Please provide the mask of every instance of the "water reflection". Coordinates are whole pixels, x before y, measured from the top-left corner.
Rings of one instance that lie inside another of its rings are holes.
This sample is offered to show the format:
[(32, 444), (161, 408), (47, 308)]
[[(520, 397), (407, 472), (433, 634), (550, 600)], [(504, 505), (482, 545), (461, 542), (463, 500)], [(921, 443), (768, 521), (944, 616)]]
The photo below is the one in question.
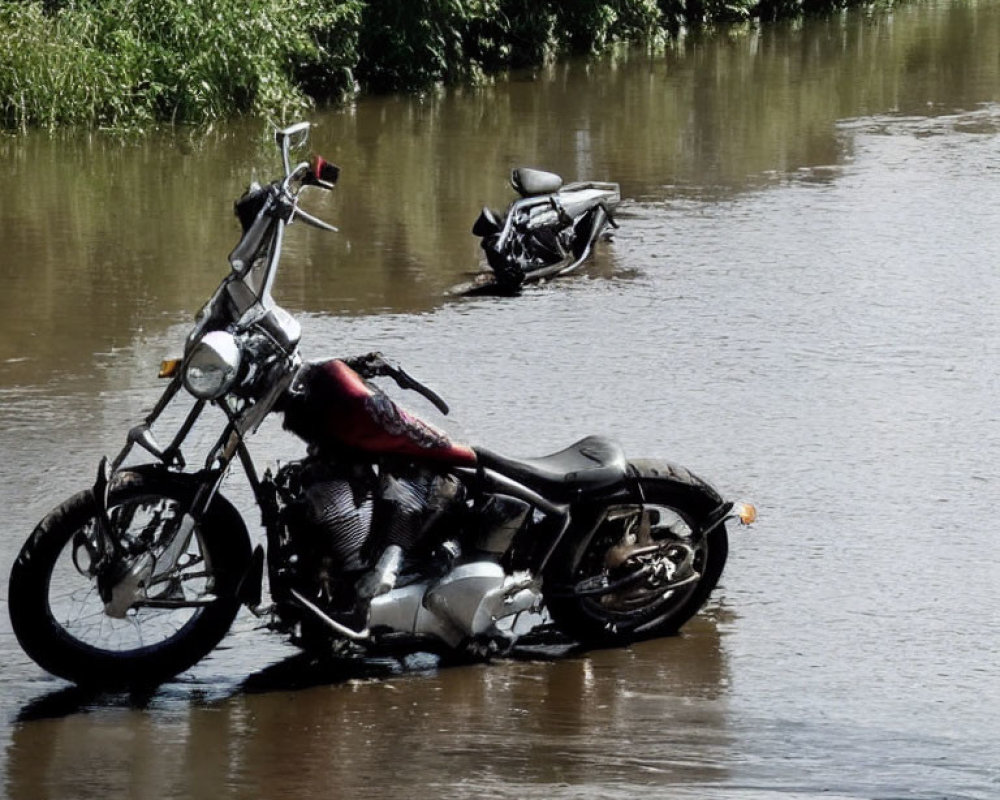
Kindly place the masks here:
[[(341, 184), (332, 198), (315, 197), (313, 209), (342, 227), (339, 237), (301, 228), (289, 237), (288, 263), (278, 290), (293, 309), (334, 313), (428, 309), (442, 303), (442, 291), (481, 259), (469, 229), (480, 205), (504, 206), (510, 195), (504, 181), (511, 166), (532, 163), (573, 178), (619, 180), (625, 198), (641, 200), (689, 195), (725, 197), (804, 169), (832, 175), (851, 155), (851, 143), (833, 124), (839, 119), (889, 111), (925, 114), (972, 108), (1000, 84), (1000, 14), (995, 3), (942, 3), (905, 5), (888, 13), (853, 12), (811, 22), (734, 30), (724, 37), (691, 37), (662, 51), (622, 50), (601, 59), (573, 61), (483, 87), (457, 89), (415, 97), (368, 98), (351, 107), (317, 113), (313, 146), (344, 166)], [(101, 135), (42, 135), (0, 140), (0, 180), (6, 188), (0, 211), (0, 234), (5, 242), (0, 274), (5, 290), (0, 296), (0, 380), (4, 385), (33, 383), (57, 371), (84, 371), (93, 354), (115, 350), (195, 311), (221, 275), (238, 230), (229, 209), (251, 176), (266, 180), (276, 169), (264, 124), (248, 120), (205, 133), (167, 132), (124, 142)]]
[(644, 787), (697, 784), (724, 778), (721, 755), (729, 746), (725, 697), (730, 680), (717, 624), (702, 617), (680, 638), (644, 643), (631, 648), (443, 669), (429, 657), (413, 656), (404, 665), (374, 662), (344, 669), (318, 686), (289, 690), (317, 678), (315, 664), (297, 656), (248, 682), (246, 689), (224, 698), (199, 700), (199, 685), (171, 684), (154, 696), (93, 695), (74, 689), (61, 690), (27, 704), (14, 728), (8, 752), (7, 796), (96, 798), (116, 795), (204, 797), (353, 796), (392, 796), (401, 792), (413, 797), (578, 795), (587, 786)]

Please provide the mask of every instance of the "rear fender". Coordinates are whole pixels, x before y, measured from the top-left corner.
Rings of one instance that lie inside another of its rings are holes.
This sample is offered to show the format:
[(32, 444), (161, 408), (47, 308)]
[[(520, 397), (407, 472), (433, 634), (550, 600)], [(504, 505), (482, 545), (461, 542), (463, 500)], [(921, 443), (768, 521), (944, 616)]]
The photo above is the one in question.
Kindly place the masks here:
[(641, 495), (645, 495), (645, 487), (654, 482), (661, 486), (667, 486), (678, 495), (678, 500), (687, 500), (694, 503), (700, 508), (711, 510), (724, 503), (722, 496), (710, 483), (681, 465), (657, 459), (638, 459), (629, 462), (629, 480), (638, 490)]
[(706, 513), (716, 508), (725, 501), (712, 485), (689, 470), (679, 465), (660, 460), (629, 460), (625, 474), (619, 483), (578, 497), (573, 505), (580, 508), (590, 505), (605, 505), (609, 503), (631, 503), (642, 502), (645, 498), (648, 488), (654, 484), (661, 488), (666, 487), (676, 501), (686, 506), (692, 505)]
[(645, 459), (630, 462), (629, 469), (631, 479), (642, 497), (649, 486), (655, 482), (662, 492), (665, 486), (676, 498), (677, 502), (696, 511), (701, 519), (701, 524), (697, 533), (699, 537), (706, 535), (728, 519), (737, 519), (745, 526), (756, 521), (757, 511), (752, 504), (725, 500), (711, 484), (684, 467), (661, 460)]

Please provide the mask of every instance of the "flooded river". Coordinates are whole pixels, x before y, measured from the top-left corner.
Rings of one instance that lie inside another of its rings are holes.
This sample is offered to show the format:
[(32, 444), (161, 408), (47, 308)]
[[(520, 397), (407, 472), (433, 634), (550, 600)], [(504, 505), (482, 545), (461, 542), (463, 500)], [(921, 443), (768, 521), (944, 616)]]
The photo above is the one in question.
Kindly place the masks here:
[[(713, 479), (726, 494), (756, 501), (762, 520), (749, 532), (734, 531), (730, 562), (714, 600), (681, 636), (613, 651), (449, 669), (418, 655), (403, 664), (375, 662), (346, 675), (317, 674), (295, 662), (295, 651), (242, 614), (219, 653), (148, 697), (90, 696), (46, 675), (27, 660), (0, 614), (0, 792), (11, 798), (260, 798), (283, 797), (735, 798), (991, 799), (1000, 796), (1000, 547), (996, 532), (1000, 469), (1000, 1), (931, 2), (688, 40), (666, 51), (624, 50), (594, 61), (575, 61), (482, 87), (361, 101), (347, 109), (315, 113), (312, 145), (344, 168), (337, 192), (310, 205), (342, 233), (292, 228), (276, 294), (303, 321), (307, 357), (385, 350), (449, 400), (456, 434), (512, 455), (540, 455), (592, 432), (616, 435), (633, 455), (667, 456)], [(159, 359), (178, 352), (192, 315), (219, 280), (238, 231), (230, 205), (252, 176), (267, 180), (276, 166), (262, 123), (245, 121), (210, 130), (135, 137), (72, 134), (0, 139), (0, 568), (3, 584), (22, 540), (51, 505), (91, 481), (97, 462), (156, 399)], [(621, 228), (582, 274), (505, 299), (449, 300), (444, 291), (481, 263), (470, 227), (481, 205), (505, 206), (507, 170), (521, 164), (622, 184)], [(264, 427), (253, 448), (262, 464), (296, 456), (299, 448), (274, 424)], [(236, 474), (225, 491), (242, 503), (247, 494)]]

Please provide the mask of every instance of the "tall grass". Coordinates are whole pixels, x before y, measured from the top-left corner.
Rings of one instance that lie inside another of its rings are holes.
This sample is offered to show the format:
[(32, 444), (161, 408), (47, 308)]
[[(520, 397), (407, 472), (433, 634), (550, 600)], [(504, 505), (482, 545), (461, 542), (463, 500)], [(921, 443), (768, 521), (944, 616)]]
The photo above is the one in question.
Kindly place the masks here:
[(754, 15), (770, 18), (833, 9), (864, 0), (0, 0), (0, 127), (19, 129), (79, 124), (134, 127), (153, 122), (199, 122), (247, 111), (282, 119), (315, 102), (339, 99), (361, 86), (377, 91), (418, 89), (434, 82), (473, 80), (499, 69), (544, 63), (557, 51), (595, 52), (618, 40), (675, 34), (681, 27), (745, 19)]
[(329, 98), (353, 89), (351, 67), (357, 60), (356, 50), (360, 0), (83, 0), (73, 3), (0, 0), (0, 121), (9, 128), (87, 123), (104, 126), (139, 125), (150, 121), (199, 122), (245, 110), (281, 117), (309, 105), (313, 99), (304, 89), (312, 85), (314, 96)]
[(6, 126), (22, 128), (32, 125), (51, 127), (64, 124), (87, 123), (97, 120), (116, 125), (122, 115), (135, 116), (122, 89), (134, 83), (127, 61), (113, 56), (99, 46), (100, 26), (92, 16), (74, 9), (67, 9), (52, 15), (46, 13), (40, 3), (0, 3), (0, 118)]

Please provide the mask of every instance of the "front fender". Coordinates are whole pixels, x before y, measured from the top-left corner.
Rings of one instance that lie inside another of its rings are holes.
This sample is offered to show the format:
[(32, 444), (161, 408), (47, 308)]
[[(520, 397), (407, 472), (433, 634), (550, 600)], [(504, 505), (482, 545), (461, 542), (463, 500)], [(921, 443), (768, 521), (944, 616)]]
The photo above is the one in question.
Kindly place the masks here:
[[(150, 463), (120, 468), (110, 477), (109, 490), (123, 489), (135, 483), (153, 480), (168, 482), (185, 489), (193, 502), (200, 487), (212, 484), (219, 480), (219, 470), (202, 470), (198, 472), (175, 472), (160, 463)], [(215, 492), (204, 516), (216, 523), (224, 524), (227, 530), (233, 530), (236, 536), (246, 541), (248, 551), (250, 538), (246, 524), (242, 516), (233, 503), (220, 492)]]

